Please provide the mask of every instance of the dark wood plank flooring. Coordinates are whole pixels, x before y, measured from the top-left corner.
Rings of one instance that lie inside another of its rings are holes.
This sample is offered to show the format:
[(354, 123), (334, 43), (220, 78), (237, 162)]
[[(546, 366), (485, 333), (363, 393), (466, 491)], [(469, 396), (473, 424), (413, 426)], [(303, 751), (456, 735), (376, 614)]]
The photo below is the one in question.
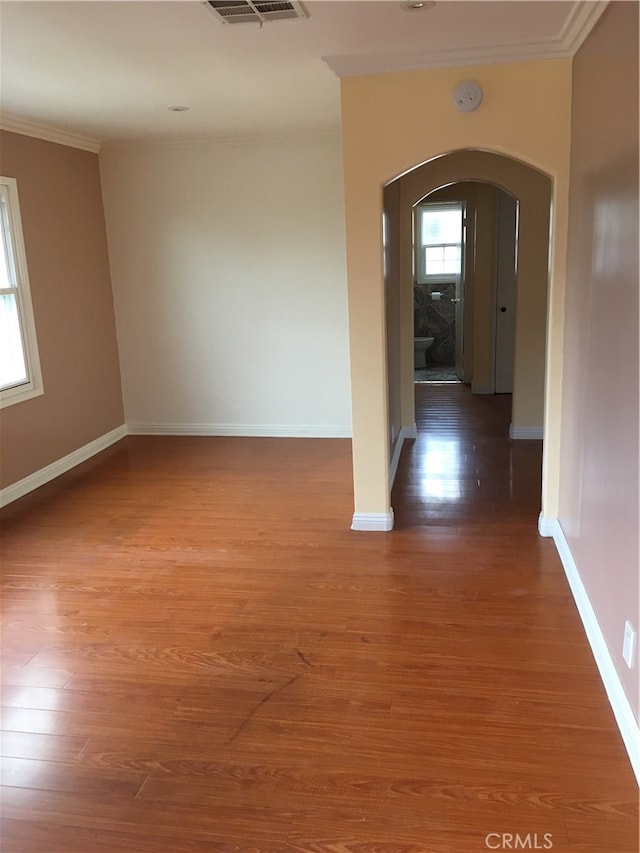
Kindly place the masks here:
[(528, 848), (581, 853), (637, 853), (637, 788), (553, 544), (535, 533), (540, 501), (540, 443), (508, 441), (509, 398), (472, 397), (464, 386), (417, 386), (419, 438), (403, 451), (393, 496), (397, 527), (391, 534), (350, 532), (352, 506), (350, 442), (345, 440), (132, 437), (3, 510), (3, 546), (2, 853), (411, 853), (473, 853), (526, 841)]

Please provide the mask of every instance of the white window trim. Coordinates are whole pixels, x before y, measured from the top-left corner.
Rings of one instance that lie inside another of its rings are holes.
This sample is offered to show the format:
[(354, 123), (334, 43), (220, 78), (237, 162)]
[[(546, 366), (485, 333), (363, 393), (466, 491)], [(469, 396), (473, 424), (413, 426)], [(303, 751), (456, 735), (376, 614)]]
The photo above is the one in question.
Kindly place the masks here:
[[(461, 209), (463, 221), (465, 216), (464, 203), (457, 201), (449, 202), (424, 202), (416, 205), (416, 223), (415, 268), (416, 282), (422, 285), (456, 283), (461, 280), (461, 273), (448, 273), (426, 274), (425, 269), (425, 263), (423, 250), (427, 244), (422, 244), (420, 220), (421, 209), (427, 208), (440, 212), (455, 209)], [(463, 231), (461, 228), (461, 242), (451, 243), (428, 244), (429, 247), (437, 247), (460, 246), (462, 253), (463, 243)], [(463, 264), (463, 258), (461, 258), (461, 269)]]
[(44, 393), (31, 296), (16, 178), (1, 176), (0, 183), (7, 195), (11, 237), (17, 279), (18, 305), (28, 379), (23, 383), (0, 391), (0, 409), (41, 395)]

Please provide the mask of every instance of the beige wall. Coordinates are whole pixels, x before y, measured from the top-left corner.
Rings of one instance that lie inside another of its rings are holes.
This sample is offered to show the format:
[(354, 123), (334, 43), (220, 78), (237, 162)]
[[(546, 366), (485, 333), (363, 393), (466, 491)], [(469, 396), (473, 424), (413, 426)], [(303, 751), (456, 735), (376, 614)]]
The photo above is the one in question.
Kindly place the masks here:
[[(346, 78), (341, 82), (350, 330), (355, 501), (357, 513), (389, 513), (389, 460), (385, 320), (381, 238), (382, 187), (396, 177), (437, 156), (461, 149), (476, 149), (507, 154), (548, 174), (553, 179), (554, 226), (552, 250), (547, 358), (550, 376), (545, 389), (545, 464), (543, 506), (547, 515), (557, 514), (562, 335), (570, 131), (571, 60), (547, 61), (432, 70)], [(484, 102), (476, 112), (464, 114), (454, 110), (451, 93), (460, 80), (469, 78), (477, 79), (484, 88)]]
[(44, 395), (2, 409), (1, 486), (9, 486), (124, 423), (110, 278), (97, 154), (7, 132), (0, 132), (0, 173), (17, 179), (25, 245), (44, 388)]
[(638, 474), (639, 397), (638, 288), (638, 4), (612, 2), (574, 60), (569, 245), (567, 275), (561, 481), (559, 519), (627, 695), (638, 718), (638, 663), (631, 672), (621, 658), (624, 623), (628, 618), (639, 631), (638, 605), (639, 537)]
[(276, 140), (150, 146), (130, 144), (104, 145), (100, 155), (127, 425), (141, 432), (195, 432), (232, 434), (346, 436), (351, 434), (343, 194), (339, 136), (333, 134)]

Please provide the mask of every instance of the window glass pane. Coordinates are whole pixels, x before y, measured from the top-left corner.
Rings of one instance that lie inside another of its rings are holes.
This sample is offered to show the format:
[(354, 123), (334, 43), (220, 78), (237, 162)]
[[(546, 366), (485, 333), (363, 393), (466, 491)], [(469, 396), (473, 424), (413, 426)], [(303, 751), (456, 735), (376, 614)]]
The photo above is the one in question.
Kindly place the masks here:
[(449, 243), (457, 243), (461, 242), (462, 222), (462, 209), (458, 207), (449, 209), (431, 209), (427, 207), (421, 209), (421, 245)]
[(458, 244), (457, 246), (433, 246), (425, 247), (424, 251), (425, 259), (425, 275), (439, 275), (443, 274), (456, 275), (460, 275), (461, 271), (461, 248)]
[(449, 274), (460, 274), (461, 270), (461, 246), (449, 246), (444, 248), (444, 271)]
[(5, 294), (0, 296), (0, 388), (12, 387), (28, 381), (24, 354), (22, 344), (16, 294)]
[(0, 199), (0, 228), (2, 236), (2, 250), (0, 253), (0, 288), (14, 287), (16, 284), (15, 272), (13, 268), (10, 231), (7, 203), (3, 193)]
[(436, 275), (444, 273), (442, 251), (442, 247), (430, 248), (425, 249), (425, 275)]
[(443, 247), (439, 246), (437, 247), (429, 247), (425, 248), (425, 257), (428, 265), (431, 262), (441, 262), (443, 259)]

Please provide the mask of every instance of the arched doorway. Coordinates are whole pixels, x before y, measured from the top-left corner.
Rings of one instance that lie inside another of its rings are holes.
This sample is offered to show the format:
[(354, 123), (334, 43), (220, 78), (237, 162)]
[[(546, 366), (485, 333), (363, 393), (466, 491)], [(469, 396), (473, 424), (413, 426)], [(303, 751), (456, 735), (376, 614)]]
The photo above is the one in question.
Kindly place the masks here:
[[(510, 432), (513, 438), (539, 438), (543, 432), (549, 275), (549, 243), (552, 182), (547, 175), (516, 159), (500, 154), (476, 150), (460, 150), (436, 158), (389, 182), (383, 189), (387, 372), (391, 470), (389, 479), (392, 483), (403, 439), (415, 434), (413, 319), (413, 208), (419, 201), (438, 189), (458, 183), (475, 182), (498, 187), (519, 201), (518, 267), (514, 329), (513, 407)], [(476, 304), (467, 321), (473, 349), (473, 377), (476, 393), (493, 393), (494, 388), (488, 378), (490, 374), (492, 325)]]

